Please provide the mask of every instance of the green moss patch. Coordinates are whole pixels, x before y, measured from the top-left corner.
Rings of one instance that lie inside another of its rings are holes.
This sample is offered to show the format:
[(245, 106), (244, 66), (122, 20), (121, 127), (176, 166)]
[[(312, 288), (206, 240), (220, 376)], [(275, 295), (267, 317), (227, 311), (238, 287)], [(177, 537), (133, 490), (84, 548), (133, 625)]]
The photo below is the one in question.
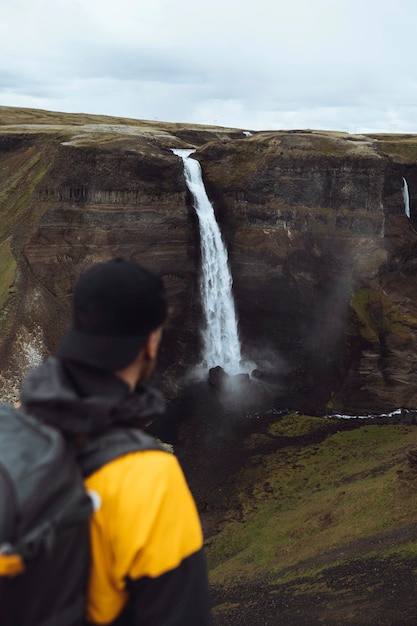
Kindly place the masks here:
[(10, 239), (7, 239), (0, 244), (0, 311), (4, 307), (10, 295), (14, 283), (17, 265), (11, 250)]
[(380, 288), (361, 288), (354, 293), (350, 302), (350, 307), (354, 312), (358, 321), (360, 334), (364, 339), (373, 344), (379, 344), (381, 336), (394, 335), (399, 341), (408, 342), (412, 336), (411, 329), (417, 328), (417, 320), (409, 314), (404, 312), (399, 305), (396, 304), (389, 295)]
[(378, 139), (378, 146), (382, 152), (396, 161), (406, 163), (415, 163), (417, 160), (417, 136), (408, 135), (406, 136), (401, 136), (396, 140), (389, 136), (385, 139)]
[(28, 149), (19, 159), (15, 159), (12, 163), (13, 166), (1, 182), (0, 201), (0, 237), (5, 237), (9, 235), (11, 231), (11, 227), (30, 203), (34, 189), (46, 173), (46, 168), (43, 162), (43, 155), (41, 151), (35, 153), (32, 149)]
[(370, 305), (374, 300), (374, 295), (371, 289), (367, 288), (361, 288), (354, 293), (350, 302), (350, 306), (356, 315), (360, 325), (360, 332), (362, 337), (371, 343), (379, 343), (379, 335), (377, 326), (373, 317), (369, 310)]
[(329, 430), (330, 422), (322, 418), (302, 415), (294, 413), (291, 413), (284, 416), (278, 421), (270, 425), (268, 430), (272, 435), (286, 437), (296, 437), (306, 435), (318, 431), (324, 431)]

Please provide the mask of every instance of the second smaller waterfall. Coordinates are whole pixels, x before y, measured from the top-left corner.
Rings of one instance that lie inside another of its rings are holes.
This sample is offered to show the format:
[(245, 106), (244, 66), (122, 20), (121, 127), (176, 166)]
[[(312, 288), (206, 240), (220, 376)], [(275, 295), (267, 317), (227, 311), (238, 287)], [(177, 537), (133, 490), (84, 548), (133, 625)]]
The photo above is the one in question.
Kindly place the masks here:
[(200, 224), (202, 266), (201, 285), (201, 291), (203, 310), (205, 321), (202, 334), (203, 344), (203, 365), (207, 370), (220, 365), (229, 375), (235, 375), (242, 371), (241, 353), (234, 302), (232, 294), (232, 280), (228, 264), (227, 254), (215, 216), (213, 208), (207, 196), (202, 178), (200, 163), (196, 160), (188, 158), (194, 150), (172, 149), (175, 154), (183, 159), (186, 184), (194, 199), (194, 205)]
[(406, 180), (403, 176), (403, 196), (405, 209), (405, 213), (408, 218), (410, 218), (410, 213), (409, 196), (408, 185)]

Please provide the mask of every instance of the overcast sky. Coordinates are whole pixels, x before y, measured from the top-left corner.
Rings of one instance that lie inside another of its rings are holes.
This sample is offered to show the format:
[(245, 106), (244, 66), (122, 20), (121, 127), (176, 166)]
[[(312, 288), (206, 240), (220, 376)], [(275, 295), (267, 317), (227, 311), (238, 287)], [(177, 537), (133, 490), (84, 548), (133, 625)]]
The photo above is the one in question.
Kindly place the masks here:
[(251, 130), (311, 128), (361, 132), (417, 132), (417, 0), (239, 0), (8, 0), (0, 0), (0, 104), (62, 111), (104, 114), (154, 120), (222, 125)]

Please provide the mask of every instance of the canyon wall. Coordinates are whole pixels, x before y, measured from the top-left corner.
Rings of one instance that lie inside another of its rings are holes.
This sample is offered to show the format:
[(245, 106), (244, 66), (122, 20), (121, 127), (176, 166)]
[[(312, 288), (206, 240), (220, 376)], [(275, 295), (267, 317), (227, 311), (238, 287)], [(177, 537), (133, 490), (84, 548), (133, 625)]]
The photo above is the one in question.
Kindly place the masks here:
[[(169, 397), (174, 395), (199, 357), (199, 237), (197, 220), (184, 181), (182, 160), (172, 154), (171, 148), (194, 148), (229, 251), (243, 350), (258, 366), (258, 376), (274, 383), (276, 407), (292, 405), (318, 412), (329, 410), (374, 411), (417, 406), (417, 277), (417, 237), (413, 224), (417, 181), (417, 136), (355, 136), (319, 131), (283, 131), (248, 133), (238, 130), (21, 110), (0, 107), (0, 308), (1, 358), (0, 381), (5, 399), (17, 391), (22, 372), (53, 349), (70, 320), (70, 294), (77, 275), (94, 262), (118, 255), (128, 255), (151, 267), (164, 277), (170, 300), (170, 312), (157, 374)], [(412, 220), (405, 216), (402, 194), (403, 176), (408, 180)]]

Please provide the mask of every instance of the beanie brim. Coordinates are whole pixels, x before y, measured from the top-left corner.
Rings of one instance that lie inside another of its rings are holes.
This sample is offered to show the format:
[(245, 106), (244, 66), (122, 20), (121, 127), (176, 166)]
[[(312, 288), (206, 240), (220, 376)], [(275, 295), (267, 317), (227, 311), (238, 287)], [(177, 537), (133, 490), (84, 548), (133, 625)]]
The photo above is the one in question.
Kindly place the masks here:
[(144, 335), (115, 337), (111, 337), (86, 333), (70, 327), (64, 336), (55, 351), (57, 357), (85, 364), (94, 367), (114, 371), (125, 368), (132, 363), (145, 343), (149, 333)]

